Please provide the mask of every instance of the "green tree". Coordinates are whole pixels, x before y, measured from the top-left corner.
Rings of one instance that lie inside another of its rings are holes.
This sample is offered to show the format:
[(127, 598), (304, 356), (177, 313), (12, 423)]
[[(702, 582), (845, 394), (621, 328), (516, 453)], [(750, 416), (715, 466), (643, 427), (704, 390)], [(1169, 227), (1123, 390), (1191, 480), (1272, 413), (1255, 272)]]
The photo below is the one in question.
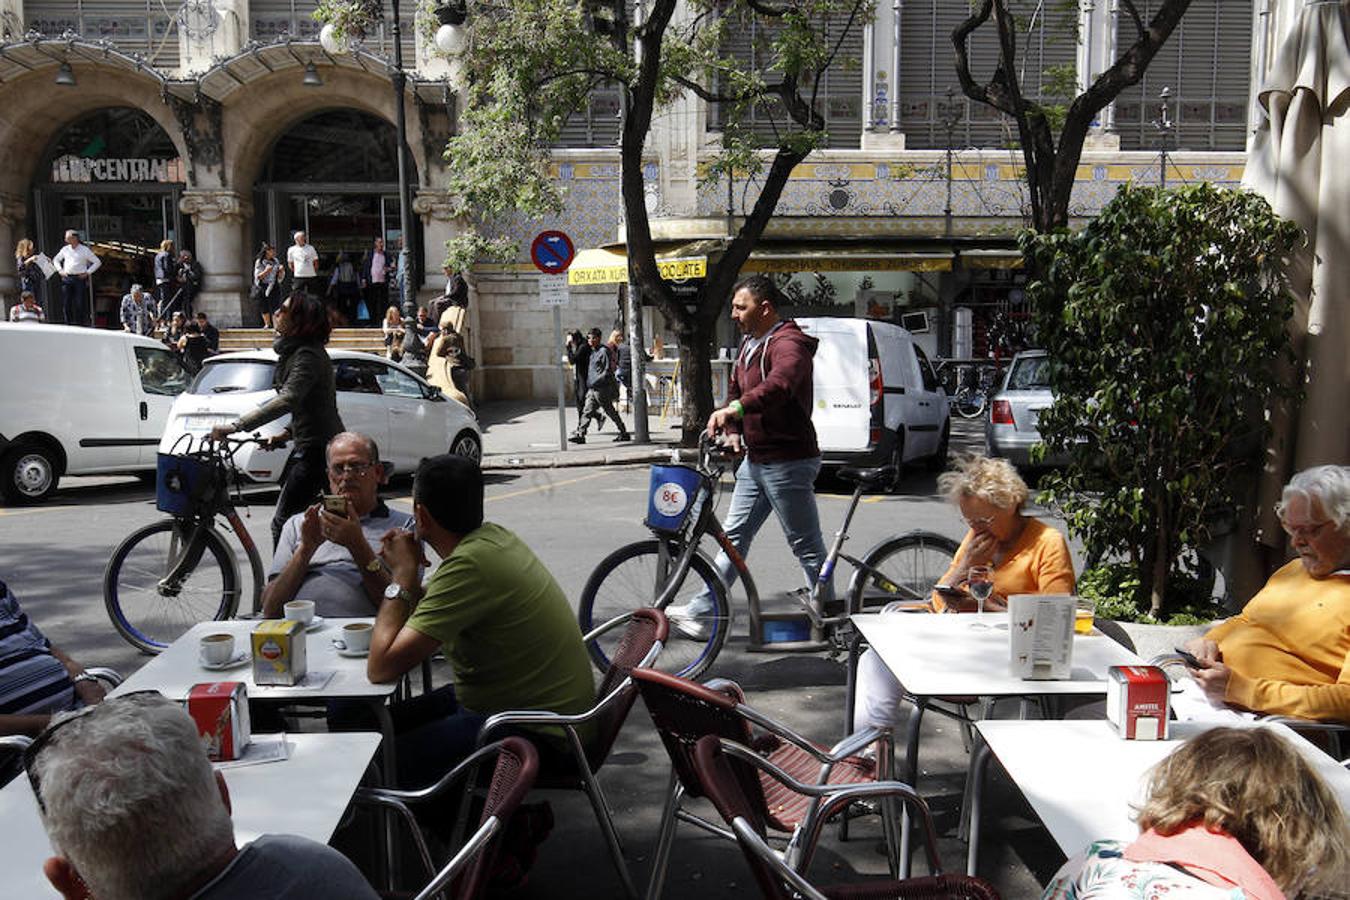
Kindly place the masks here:
[(1267, 428), (1263, 412), (1271, 398), (1289, 392), (1276, 377), (1274, 361), (1292, 356), (1285, 325), (1294, 305), (1286, 276), (1287, 259), (1302, 237), (1298, 226), (1275, 215), (1263, 197), (1201, 183), (1174, 190), (1127, 187), (1081, 232), (1025, 233), (1020, 244), (1029, 264), (1041, 276), (1027, 288), (1043, 345), (1051, 351), (1054, 406), (1041, 412), (1038, 425), (1046, 451), (1068, 454), (1070, 465), (1041, 483), (1051, 500), (1064, 510), (1070, 530), (1083, 539), (1090, 558), (1123, 557), (1137, 574), (1136, 599), (1155, 618), (1162, 612), (1181, 552), (1205, 545), (1214, 520), (1233, 514), (1261, 449)]
[[(773, 214), (792, 169), (827, 140), (820, 90), (823, 75), (832, 67), (856, 62), (839, 58), (845, 39), (871, 19), (875, 0), (652, 0), (635, 6), (643, 15), (640, 21), (630, 20), (631, 3), (619, 0), (467, 0), (468, 40), (458, 58), (463, 84), (458, 133), (450, 140), (451, 187), (472, 229), (450, 244), (450, 257), (462, 264), (486, 257), (508, 258), (517, 248), (494, 234), (494, 225), (512, 216), (535, 216), (563, 208), (559, 185), (546, 177), (550, 154), (568, 117), (584, 110), (591, 91), (606, 84), (620, 87), (626, 109), (620, 146), (622, 203), (634, 280), (645, 301), (656, 304), (687, 354), (681, 367), (684, 436), (688, 441), (701, 429), (712, 409), (710, 354), (717, 320), (725, 314), (731, 288)], [(694, 299), (678, 299), (658, 273), (642, 175), (643, 150), (656, 112), (688, 93), (721, 110), (725, 126), (722, 150), (704, 169), (703, 177), (711, 182), (730, 172), (758, 180), (761, 192), (722, 252), (710, 259), (706, 280)], [(767, 63), (754, 69), (727, 51), (728, 36), (753, 24), (766, 38), (757, 55)], [(740, 124), (751, 109), (777, 115), (774, 140), (765, 142)]]
[[(976, 0), (978, 7), (952, 34), (957, 74), (964, 93), (973, 100), (989, 106), (1014, 119), (1024, 160), (1031, 205), (1031, 226), (1041, 233), (1068, 226), (1069, 205), (1078, 165), (1088, 133), (1102, 111), (1127, 88), (1137, 83), (1187, 11), (1193, 0), (1164, 0), (1146, 24), (1136, 0), (1119, 0), (1122, 51), (1112, 65), (1067, 103), (1042, 103), (1024, 94), (1018, 58), (1018, 32), (1026, 28), (1035, 14), (1063, 15), (1076, 4), (1062, 0), (1047, 4), (1039, 0)], [(983, 26), (993, 28), (998, 38), (999, 58), (989, 79), (981, 84), (972, 71), (967, 38)], [(1053, 84), (1046, 99), (1067, 99), (1065, 72), (1050, 72)]]

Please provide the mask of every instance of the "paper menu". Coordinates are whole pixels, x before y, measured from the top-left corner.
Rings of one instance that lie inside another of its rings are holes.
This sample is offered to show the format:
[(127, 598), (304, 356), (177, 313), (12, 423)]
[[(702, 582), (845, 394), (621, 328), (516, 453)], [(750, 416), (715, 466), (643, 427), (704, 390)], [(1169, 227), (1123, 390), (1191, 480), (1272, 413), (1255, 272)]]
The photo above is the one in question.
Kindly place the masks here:
[(1071, 677), (1075, 604), (1074, 596), (1067, 595), (1012, 595), (1008, 603), (1010, 658), (1010, 671), (1013, 676), (1029, 680), (1062, 680)]

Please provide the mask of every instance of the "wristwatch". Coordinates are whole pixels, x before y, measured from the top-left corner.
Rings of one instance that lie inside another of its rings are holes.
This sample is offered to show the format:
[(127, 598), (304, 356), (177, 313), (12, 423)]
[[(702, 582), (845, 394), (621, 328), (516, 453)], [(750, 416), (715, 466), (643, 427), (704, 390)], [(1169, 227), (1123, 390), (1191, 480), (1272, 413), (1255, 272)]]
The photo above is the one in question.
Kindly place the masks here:
[(417, 602), (409, 590), (396, 582), (392, 582), (385, 588), (384, 595), (385, 599), (392, 600), (397, 599), (403, 601), (407, 606), (412, 607)]
[(87, 672), (82, 672), (70, 678), (73, 684), (77, 684), (81, 682), (98, 682), (98, 678), (95, 676)]

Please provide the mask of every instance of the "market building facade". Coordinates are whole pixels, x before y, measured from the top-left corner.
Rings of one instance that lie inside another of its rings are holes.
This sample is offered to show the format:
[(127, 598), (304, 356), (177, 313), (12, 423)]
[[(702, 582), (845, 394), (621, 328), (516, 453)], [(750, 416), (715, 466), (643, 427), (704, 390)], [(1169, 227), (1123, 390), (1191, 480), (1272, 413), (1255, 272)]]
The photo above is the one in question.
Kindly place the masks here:
[[(115, 301), (131, 282), (148, 281), (148, 261), (163, 239), (195, 252), (206, 274), (198, 305), (226, 326), (257, 324), (247, 298), (253, 256), (264, 239), (284, 251), (296, 229), (308, 232), (326, 272), (340, 253), (361, 254), (377, 236), (396, 248), (401, 240), (387, 26), (349, 53), (327, 54), (318, 43), (313, 0), (188, 0), (175, 6), (152, 0), (0, 0), (0, 245), (26, 237), (51, 254), (67, 228), (78, 230), (106, 263), (94, 286), (98, 323), (115, 326)], [(947, 91), (955, 84), (947, 38), (967, 5), (949, 0), (895, 0), (882, 4), (846, 50), (861, 65), (842, 67), (821, 90), (830, 143), (796, 169), (763, 244), (745, 268), (779, 275), (802, 314), (867, 315), (903, 322), (918, 332), (934, 356), (979, 356), (1014, 346), (1026, 316), (1012, 235), (1025, 223), (1026, 193), (1007, 122)], [(1295, 3), (1270, 0), (1197, 0), (1142, 82), (1106, 111), (1082, 160), (1071, 213), (1078, 222), (1095, 214), (1123, 183), (1199, 181), (1238, 184), (1256, 115), (1255, 88)], [(480, 264), (471, 274), (475, 377), (482, 397), (550, 397), (559, 351), (524, 248), (541, 229), (565, 230), (583, 252), (565, 319), (569, 328), (614, 325), (622, 313), (613, 260), (623, 261), (618, 189), (618, 94), (602, 90), (568, 123), (551, 172), (566, 188), (567, 208), (558, 218), (510, 225), (524, 249), (515, 264)], [(643, 170), (656, 234), (671, 259), (707, 258), (734, 229), (758, 190), (752, 180), (700, 187), (698, 175), (722, 129), (716, 111), (689, 97), (664, 112), (654, 125)], [(409, 4), (401, 30), (411, 79), (402, 100), (407, 120), (419, 297), (440, 293), (442, 246), (454, 233), (443, 149), (455, 122), (448, 67), (424, 39)], [(1070, 64), (1086, 82), (1105, 68), (1128, 25), (1110, 3), (1081, 0), (1075, 39), (1056, 35), (1049, 21), (1027, 32), (1029, 73)], [(12, 302), (15, 279), (12, 253), (0, 254), (0, 295)], [(730, 52), (755, 54), (755, 35), (745, 34)], [(662, 328), (649, 309), (643, 324), (650, 341)], [(972, 46), (974, 60), (991, 59), (992, 47)]]

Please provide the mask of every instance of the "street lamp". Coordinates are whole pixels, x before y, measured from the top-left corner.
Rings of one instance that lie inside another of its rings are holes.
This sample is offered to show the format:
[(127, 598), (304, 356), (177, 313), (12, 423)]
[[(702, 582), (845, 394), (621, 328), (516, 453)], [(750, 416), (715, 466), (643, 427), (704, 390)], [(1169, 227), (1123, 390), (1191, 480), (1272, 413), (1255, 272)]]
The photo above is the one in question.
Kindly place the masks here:
[[(402, 274), (400, 303), (404, 317), (414, 318), (416, 309), (415, 290), (416, 281), (414, 261), (410, 245), (412, 237), (412, 188), (408, 175), (407, 126), (404, 100), (407, 82), (407, 73), (404, 68), (402, 52), (399, 0), (390, 0), (392, 18), (391, 29), (393, 53), (389, 74), (394, 94), (396, 137), (398, 151), (397, 174), (399, 195), (401, 242), (398, 269)], [(340, 38), (333, 24), (329, 23), (320, 30), (319, 43), (329, 55), (349, 52), (348, 41)], [(306, 84), (310, 83), (307, 69)]]
[(951, 237), (953, 233), (953, 139), (956, 126), (964, 119), (964, 94), (959, 105), (955, 100), (954, 88), (948, 87), (945, 94), (945, 103), (938, 103), (938, 120), (945, 130), (946, 192), (946, 201), (944, 209), (945, 236)]
[(1174, 129), (1174, 124), (1170, 116), (1169, 104), (1170, 96), (1170, 87), (1163, 87), (1159, 96), (1160, 104), (1159, 117), (1151, 123), (1159, 130), (1161, 137), (1160, 169), (1159, 174), (1161, 188), (1166, 188), (1166, 174), (1169, 140)]

